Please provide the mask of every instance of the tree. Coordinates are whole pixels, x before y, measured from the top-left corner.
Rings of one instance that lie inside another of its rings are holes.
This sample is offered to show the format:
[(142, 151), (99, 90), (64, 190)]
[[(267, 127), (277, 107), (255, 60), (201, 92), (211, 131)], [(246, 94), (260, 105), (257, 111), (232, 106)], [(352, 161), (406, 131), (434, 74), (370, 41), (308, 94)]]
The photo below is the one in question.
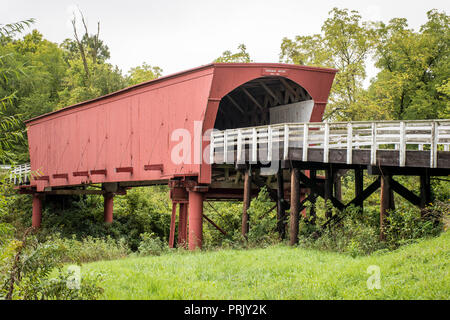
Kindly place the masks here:
[(5, 48), (5, 44), (10, 43), (15, 35), (23, 30), (27, 26), (34, 22), (32, 19), (20, 22), (4, 25), (0, 25), (0, 43), (3, 43), (0, 47), (0, 161), (3, 163), (9, 163), (13, 162), (15, 157), (13, 152), (19, 146), (24, 145), (24, 133), (23, 126), (18, 115), (10, 115), (9, 110), (14, 107), (17, 90), (11, 87), (10, 79), (19, 80), (24, 74), (23, 70), (15, 59), (14, 53), (9, 51)]
[(100, 22), (97, 23), (97, 33), (93, 35), (89, 34), (86, 22), (81, 11), (79, 11), (84, 31), (82, 38), (79, 37), (76, 25), (76, 18), (75, 13), (72, 20), (74, 39), (66, 39), (61, 46), (64, 51), (64, 58), (68, 67), (64, 79), (64, 88), (59, 92), (61, 100), (57, 107), (58, 108), (74, 104), (108, 94), (126, 87), (126, 81), (119, 68), (106, 62), (110, 55), (108, 47), (99, 39), (100, 27)]
[(238, 51), (237, 53), (233, 53), (229, 50), (224, 51), (221, 56), (214, 60), (214, 62), (219, 63), (247, 63), (252, 62), (249, 54), (246, 50), (246, 46), (244, 44), (240, 44), (238, 47)]
[(144, 62), (141, 66), (139, 66), (129, 69), (131, 70), (127, 73), (129, 74), (127, 78), (127, 85), (129, 86), (141, 83), (147, 81), (155, 79), (161, 77), (163, 71), (160, 67), (156, 66), (152, 67), (152, 66)]
[(330, 16), (324, 23), (321, 29), (322, 33), (311, 36), (297, 36), (294, 41), (287, 38), (282, 39), (280, 58), (281, 62), (336, 68), (339, 69), (330, 94), (330, 99), (326, 113), (325, 118), (341, 120), (346, 119), (352, 119), (352, 114), (348, 112), (356, 102), (363, 89), (362, 82), (366, 78), (365, 66), (366, 60), (373, 50), (377, 37), (374, 24), (370, 22), (363, 22), (360, 14), (356, 11), (335, 8), (329, 12)]
[(450, 17), (444, 13), (440, 13), (436, 10), (432, 10), (427, 13), (428, 21), (420, 28), (419, 32), (409, 29), (406, 19), (393, 19), (386, 25), (381, 23), (378, 32), (380, 40), (376, 47), (376, 66), (381, 70), (372, 83), (368, 91), (369, 98), (377, 104), (383, 104), (392, 119), (419, 119), (446, 118), (450, 117), (449, 98), (450, 60)]

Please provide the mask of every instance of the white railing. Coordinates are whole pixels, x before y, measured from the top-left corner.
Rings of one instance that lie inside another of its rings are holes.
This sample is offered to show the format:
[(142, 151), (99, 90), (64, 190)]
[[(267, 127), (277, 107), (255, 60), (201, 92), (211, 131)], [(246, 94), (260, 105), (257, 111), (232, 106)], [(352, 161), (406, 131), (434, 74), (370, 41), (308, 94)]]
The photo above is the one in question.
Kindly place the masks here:
[(10, 175), (9, 177), (11, 182), (16, 185), (24, 184), (28, 184), (30, 181), (31, 170), (31, 166), (29, 162), (25, 164), (17, 165), (13, 167), (10, 171)]
[[(302, 148), (302, 161), (308, 161), (308, 149), (318, 148), (323, 149), (323, 162), (329, 162), (329, 149), (346, 149), (347, 158), (347, 164), (352, 164), (352, 149), (370, 149), (370, 164), (375, 166), (377, 150), (399, 150), (399, 166), (405, 166), (407, 145), (409, 150), (425, 150), (430, 152), (430, 168), (437, 168), (437, 150), (449, 151), (450, 141), (450, 120), (438, 120), (354, 122), (288, 123), (246, 128), (230, 129), (222, 131), (214, 130), (211, 135), (210, 152), (210, 162), (215, 164), (215, 152), (221, 152), (223, 156), (223, 163), (245, 163), (245, 149), (249, 150), (249, 162), (257, 162), (258, 154), (263, 147), (266, 151), (265, 161), (273, 161), (273, 150), (279, 149), (283, 150), (282, 159), (287, 160), (289, 148)], [(233, 159), (236, 151), (237, 159)]]

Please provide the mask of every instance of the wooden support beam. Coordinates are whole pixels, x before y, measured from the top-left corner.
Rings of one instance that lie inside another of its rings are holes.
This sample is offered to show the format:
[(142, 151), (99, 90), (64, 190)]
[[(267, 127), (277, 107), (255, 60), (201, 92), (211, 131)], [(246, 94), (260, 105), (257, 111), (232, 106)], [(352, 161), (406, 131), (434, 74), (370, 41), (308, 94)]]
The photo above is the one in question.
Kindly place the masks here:
[(285, 79), (281, 78), (279, 78), (283, 86), (293, 94), (296, 100), (299, 100), (299, 95), (289, 84)]
[(270, 96), (272, 96), (274, 99), (278, 104), (282, 104), (282, 103), (274, 92), (263, 82), (262, 81), (258, 81), (258, 82)]
[(179, 205), (175, 202), (172, 202), (172, 212), (170, 225), (169, 242), (169, 248), (174, 248), (175, 236), (175, 231), (176, 217), (177, 205)]
[(241, 108), (239, 104), (229, 95), (226, 96), (231, 103), (240, 111), (240, 113), (244, 115), (245, 113), (243, 109), (244, 108)]
[(116, 173), (125, 173), (127, 172), (133, 174), (133, 167), (118, 167), (116, 168), (115, 169)]
[(337, 172), (336, 171), (334, 182), (334, 197), (340, 201), (342, 201), (342, 184), (341, 175)]
[(245, 170), (244, 176), (243, 205), (242, 222), (241, 229), (241, 233), (244, 238), (247, 239), (247, 235), (249, 230), (249, 221), (248, 210), (250, 206), (251, 196), (251, 184), (252, 180), (251, 173), (251, 168), (248, 168), (250, 169)]
[(91, 170), (90, 173), (92, 175), (105, 175), (107, 174), (107, 170), (105, 169), (99, 169), (95, 170)]
[(227, 233), (215, 223), (208, 217), (204, 214), (203, 213), (203, 218), (207, 221), (212, 225), (219, 231), (224, 235), (227, 236)]
[(144, 165), (144, 170), (149, 171), (160, 171), (162, 172), (164, 167), (163, 164), (152, 164), (148, 165)]
[(178, 233), (178, 238), (177, 240), (178, 246), (182, 247), (187, 248), (187, 229), (188, 209), (188, 203), (180, 203), (179, 206), (179, 212)]
[[(311, 179), (301, 172), (299, 172), (299, 177), (300, 181), (304, 183), (306, 187), (311, 189), (312, 190), (317, 194), (323, 198), (325, 198), (324, 189), (324, 188), (317, 183), (312, 182)], [(332, 203), (337, 209), (343, 211), (341, 210), (345, 209), (345, 205), (334, 197), (330, 195), (329, 199)]]
[[(359, 168), (357, 168), (354, 170), (355, 180), (355, 199), (359, 197), (363, 192), (364, 188), (363, 177), (363, 169)], [(361, 211), (363, 211), (363, 201), (362, 201), (357, 205), (359, 206)], [(377, 189), (379, 187), (378, 185)]]
[(432, 201), (431, 187), (429, 170), (425, 170), (425, 172), (424, 173), (420, 175), (420, 208), (424, 209), (427, 205), (428, 207)]
[(260, 103), (252, 96), (248, 90), (243, 87), (241, 89), (250, 99), (262, 112), (264, 109)]
[(327, 219), (331, 218), (332, 214), (332, 210), (328, 207), (327, 202), (332, 199), (333, 191), (334, 174), (331, 167), (329, 167), (325, 169), (325, 173), (324, 194), (324, 199), (326, 203), (326, 210), (325, 215)]
[[(363, 201), (366, 199), (376, 191), (380, 186), (380, 177), (379, 177), (350, 202), (346, 204), (344, 208), (346, 208), (352, 205), (361, 206), (362, 206)], [(335, 222), (339, 222), (343, 217), (342, 213), (341, 215), (337, 215), (333, 216), (325, 222), (322, 226), (323, 229), (325, 227), (333, 221)]]
[(279, 165), (279, 168), (277, 172), (277, 229), (281, 239), (284, 240), (286, 235), (285, 215), (286, 215), (285, 211), (284, 198), (284, 190), (283, 171)]
[[(421, 201), (420, 197), (419, 197), (396, 181), (391, 178), (390, 182), (390, 186), (393, 191), (394, 191), (413, 204), (419, 207), (421, 206)], [(391, 204), (389, 208), (393, 208), (393, 204)]]
[(78, 172), (73, 172), (73, 176), (89, 176), (89, 172), (87, 171), (76, 171)]
[[(311, 204), (310, 208), (310, 212), (311, 222), (314, 223), (316, 218), (316, 204), (317, 194), (312, 190), (310, 190), (310, 194), (308, 197)], [(310, 170), (310, 178), (312, 182), (316, 183), (317, 171), (315, 170)]]
[(392, 203), (391, 194), (392, 176), (386, 175), (381, 176), (381, 182), (380, 186), (381, 190), (380, 199), (380, 240), (383, 241), (386, 239), (385, 234), (386, 217), (388, 214), (388, 210), (392, 210)]
[(54, 174), (51, 176), (55, 179), (68, 179), (68, 174), (66, 173), (62, 173), (60, 174)]
[(300, 190), (299, 169), (297, 168), (291, 168), (291, 202), (290, 211), (289, 232), (290, 236), (289, 243), (292, 246), (298, 243), (298, 238), (299, 221), (300, 205)]
[(353, 200), (348, 203), (345, 207), (349, 207), (350, 205), (354, 205), (362, 208), (363, 204), (364, 201), (377, 190), (380, 186), (380, 177), (379, 177), (365, 189), (359, 192), (358, 193)]

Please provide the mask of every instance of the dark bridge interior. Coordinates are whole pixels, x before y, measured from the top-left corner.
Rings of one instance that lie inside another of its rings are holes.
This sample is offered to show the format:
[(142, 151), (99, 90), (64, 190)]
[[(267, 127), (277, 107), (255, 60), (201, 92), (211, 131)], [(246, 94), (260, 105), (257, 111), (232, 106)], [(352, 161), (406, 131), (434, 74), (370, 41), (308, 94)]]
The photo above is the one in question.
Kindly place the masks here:
[(280, 106), (302, 101), (312, 100), (311, 96), (306, 90), (296, 83), (286, 78), (280, 77), (262, 77), (248, 82), (238, 87), (222, 98), (214, 127), (220, 130), (263, 125), (270, 124), (270, 117), (269, 108)]

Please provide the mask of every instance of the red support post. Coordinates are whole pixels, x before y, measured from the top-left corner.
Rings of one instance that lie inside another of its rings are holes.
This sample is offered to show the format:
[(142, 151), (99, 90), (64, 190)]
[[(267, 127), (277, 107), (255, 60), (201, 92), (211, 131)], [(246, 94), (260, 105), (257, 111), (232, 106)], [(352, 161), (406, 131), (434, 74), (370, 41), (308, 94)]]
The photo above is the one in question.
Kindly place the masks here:
[(170, 227), (169, 242), (169, 246), (170, 248), (174, 248), (175, 232), (176, 214), (177, 208), (177, 204), (176, 202), (172, 202), (172, 211)]
[(108, 192), (104, 194), (104, 222), (108, 223), (112, 223), (113, 221), (113, 204), (114, 196), (113, 194)]
[(179, 212), (178, 234), (178, 246), (182, 246), (186, 248), (187, 242), (187, 212), (188, 204), (186, 203), (180, 203)]
[(197, 191), (189, 190), (189, 250), (202, 249), (202, 233), (203, 211), (203, 193)]
[(32, 211), (32, 227), (37, 228), (39, 228), (41, 224), (42, 214), (42, 196), (38, 194), (33, 194)]

